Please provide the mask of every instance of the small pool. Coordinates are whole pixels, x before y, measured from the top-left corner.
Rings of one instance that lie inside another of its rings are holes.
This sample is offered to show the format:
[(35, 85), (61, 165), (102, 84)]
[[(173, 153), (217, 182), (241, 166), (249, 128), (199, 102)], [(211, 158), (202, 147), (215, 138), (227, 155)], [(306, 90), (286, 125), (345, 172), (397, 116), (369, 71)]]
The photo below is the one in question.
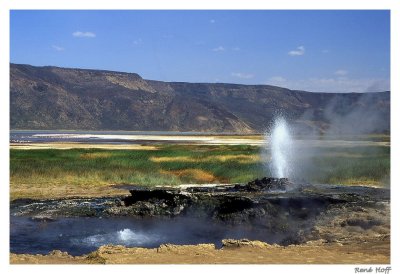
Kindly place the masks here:
[(217, 247), (221, 247), (221, 240), (225, 238), (259, 240), (273, 243), (281, 241), (285, 235), (271, 234), (262, 229), (257, 229), (253, 226), (239, 225), (235, 226), (198, 219), (180, 218), (167, 219), (151, 218), (144, 219), (127, 217), (98, 218), (92, 217), (60, 218), (53, 221), (36, 221), (29, 217), (10, 216), (10, 251), (14, 253), (46, 254), (53, 250), (65, 251), (72, 255), (80, 255), (89, 253), (106, 244), (123, 245), (129, 247), (146, 247), (153, 248), (165, 243), (178, 244), (214, 243)]

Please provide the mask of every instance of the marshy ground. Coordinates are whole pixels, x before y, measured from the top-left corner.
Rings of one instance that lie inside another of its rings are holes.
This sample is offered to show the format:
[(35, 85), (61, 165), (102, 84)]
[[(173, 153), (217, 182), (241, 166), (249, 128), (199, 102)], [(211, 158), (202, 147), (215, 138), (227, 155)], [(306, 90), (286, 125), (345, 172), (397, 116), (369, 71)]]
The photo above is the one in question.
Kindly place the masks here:
[[(10, 193), (12, 201), (20, 198), (39, 199), (53, 199), (71, 197), (91, 197), (127, 195), (126, 189), (117, 186), (132, 185), (152, 187), (157, 186), (176, 186), (184, 184), (226, 184), (243, 183), (269, 175), (264, 163), (269, 160), (268, 155), (261, 146), (240, 144), (232, 145), (215, 144), (211, 145), (199, 144), (162, 144), (158, 143), (134, 144), (95, 144), (61, 143), (12, 144), (10, 152)], [(74, 257), (64, 253), (54, 252), (49, 255), (10, 254), (11, 263), (223, 263), (388, 263), (390, 255), (390, 215), (389, 204), (381, 208), (359, 209), (335, 208), (319, 218), (315, 227), (325, 240), (298, 245), (287, 246), (251, 244), (234, 248), (227, 246), (218, 250), (212, 245), (188, 246), (166, 246), (155, 249), (116, 247), (102, 247), (96, 252), (86, 255)], [(305, 167), (308, 182), (351, 186), (357, 185), (388, 188), (390, 169), (390, 138), (386, 136), (363, 136), (362, 138), (343, 140), (315, 140), (313, 147), (318, 147), (318, 152), (312, 155), (304, 154), (311, 163)], [(260, 143), (262, 136), (240, 136), (241, 140), (248, 139)], [(343, 239), (337, 242), (334, 238), (341, 234)], [(222, 139), (236, 139), (223, 135)]]
[[(50, 143), (46, 144), (34, 144), (12, 145), (10, 152), (10, 189), (11, 199), (20, 198), (52, 198), (72, 196), (118, 195), (124, 193), (114, 186), (128, 184), (144, 186), (156, 186), (185, 184), (226, 183), (243, 183), (269, 175), (266, 165), (269, 160), (268, 151), (263, 158), (263, 150), (261, 146), (239, 145), (196, 145), (164, 144), (140, 145), (98, 145)], [(304, 150), (304, 155), (310, 163), (302, 169), (306, 175), (304, 179), (311, 182), (345, 185), (364, 185), (382, 187), (389, 185), (390, 163), (390, 146), (387, 146), (387, 138), (384, 143), (374, 137), (373, 141), (352, 145), (352, 140), (345, 143), (325, 141), (319, 144), (318, 153), (311, 156), (306, 154), (307, 146)], [(302, 153), (299, 152), (297, 162), (302, 162)]]

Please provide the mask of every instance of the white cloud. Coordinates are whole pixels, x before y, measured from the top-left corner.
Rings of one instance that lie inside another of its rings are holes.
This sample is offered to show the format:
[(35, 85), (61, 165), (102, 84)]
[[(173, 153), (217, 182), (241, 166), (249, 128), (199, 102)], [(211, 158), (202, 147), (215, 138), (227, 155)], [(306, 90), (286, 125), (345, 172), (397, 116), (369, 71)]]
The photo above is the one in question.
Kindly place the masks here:
[(340, 69), (336, 71), (335, 70), (334, 74), (340, 76), (346, 76), (348, 73), (348, 71), (341, 69)]
[(96, 34), (92, 32), (87, 32), (77, 31), (72, 33), (73, 36), (79, 38), (95, 38), (96, 36)]
[(211, 19), (209, 22), (212, 24), (213, 24), (217, 21), (215, 19)]
[(64, 51), (65, 49), (65, 48), (55, 45), (50, 46), (56, 51)]
[(235, 51), (240, 51), (240, 48), (238, 47), (233, 47), (232, 50)]
[(250, 79), (254, 77), (254, 75), (252, 74), (243, 73), (239, 72), (233, 72), (231, 75), (238, 78), (243, 79)]
[(139, 38), (133, 41), (134, 46), (135, 45), (138, 45), (143, 43), (143, 40), (140, 38)]
[(212, 51), (218, 52), (221, 51), (225, 51), (225, 48), (222, 46), (218, 46), (220, 47), (213, 48)]
[(288, 55), (293, 56), (300, 56), (305, 54), (305, 48), (304, 46), (300, 46), (295, 49), (297, 50), (292, 50), (288, 52)]
[(321, 52), (325, 54), (330, 53), (330, 50), (328, 49), (323, 49)]

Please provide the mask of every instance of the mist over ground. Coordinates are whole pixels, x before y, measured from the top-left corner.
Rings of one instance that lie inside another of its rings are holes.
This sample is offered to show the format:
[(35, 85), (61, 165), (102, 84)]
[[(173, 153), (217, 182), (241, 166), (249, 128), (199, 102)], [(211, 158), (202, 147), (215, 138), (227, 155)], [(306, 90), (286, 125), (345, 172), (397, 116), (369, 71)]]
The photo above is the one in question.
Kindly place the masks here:
[[(340, 100), (334, 97), (325, 107), (322, 113), (315, 111), (307, 111), (298, 119), (292, 119), (280, 113), (276, 115), (275, 121), (266, 132), (266, 146), (263, 151), (263, 158), (267, 168), (271, 175), (281, 177), (282, 172), (278, 172), (277, 162), (286, 166), (283, 177), (288, 177), (294, 182), (327, 183), (323, 180), (342, 175), (337, 173), (346, 172), (346, 178), (357, 178), (360, 184), (362, 180), (368, 181), (373, 177), (377, 180), (383, 182), (384, 186), (389, 186), (390, 172), (382, 172), (386, 167), (382, 161), (390, 161), (390, 146), (382, 146), (382, 143), (377, 143), (372, 141), (390, 140), (390, 135), (383, 135), (382, 132), (390, 133), (390, 104), (386, 106), (388, 112), (382, 112), (382, 105), (376, 102), (376, 97), (371, 94), (363, 94), (354, 102)], [(286, 133), (280, 133), (281, 155), (273, 150), (277, 143), (276, 123), (282, 123), (283, 118), (286, 122)], [(377, 177), (374, 170), (382, 169), (378, 171), (385, 174)], [(337, 171), (340, 166), (346, 166), (339, 172)], [(302, 121), (314, 121), (314, 124), (306, 123)], [(370, 169), (365, 165), (371, 165)]]

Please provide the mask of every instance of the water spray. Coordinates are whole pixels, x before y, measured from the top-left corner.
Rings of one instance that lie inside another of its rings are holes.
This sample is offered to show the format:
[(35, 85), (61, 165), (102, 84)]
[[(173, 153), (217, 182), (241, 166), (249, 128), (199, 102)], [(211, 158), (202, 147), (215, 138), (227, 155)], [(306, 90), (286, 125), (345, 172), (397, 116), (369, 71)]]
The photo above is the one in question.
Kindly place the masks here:
[(283, 117), (278, 117), (274, 122), (272, 128), (267, 137), (269, 139), (271, 152), (271, 161), (269, 165), (270, 170), (273, 177), (280, 178), (290, 178), (292, 174), (292, 163), (293, 139), (291, 135), (289, 127), (287, 123)]

